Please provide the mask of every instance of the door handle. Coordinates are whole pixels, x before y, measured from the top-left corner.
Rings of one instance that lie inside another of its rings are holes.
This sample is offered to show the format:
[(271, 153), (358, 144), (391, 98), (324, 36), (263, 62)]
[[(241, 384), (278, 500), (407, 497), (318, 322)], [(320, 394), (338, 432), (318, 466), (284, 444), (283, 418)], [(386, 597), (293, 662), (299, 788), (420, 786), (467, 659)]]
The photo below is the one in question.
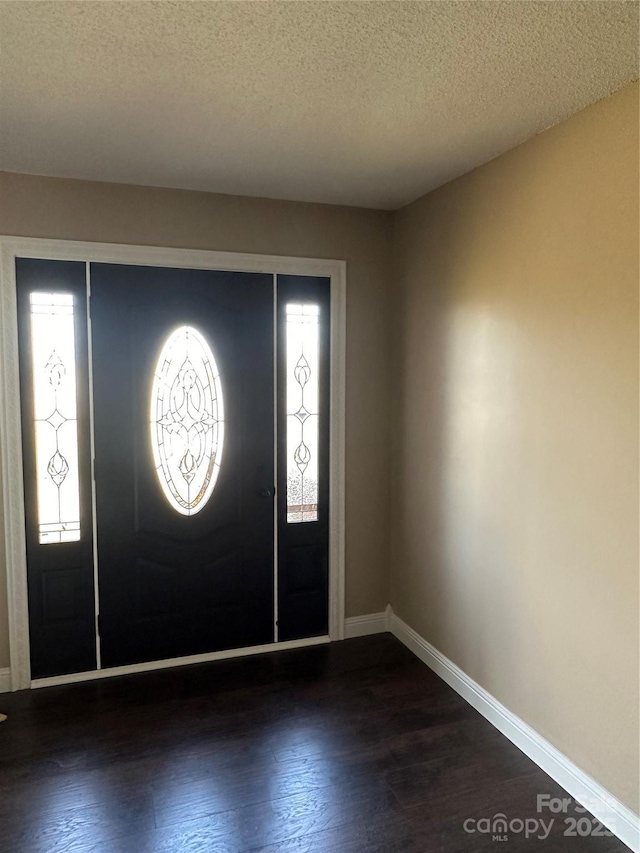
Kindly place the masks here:
[(259, 495), (262, 499), (263, 498), (267, 499), (272, 497), (273, 496), (273, 492), (272, 490), (268, 488), (263, 488), (265, 489), (260, 490)]

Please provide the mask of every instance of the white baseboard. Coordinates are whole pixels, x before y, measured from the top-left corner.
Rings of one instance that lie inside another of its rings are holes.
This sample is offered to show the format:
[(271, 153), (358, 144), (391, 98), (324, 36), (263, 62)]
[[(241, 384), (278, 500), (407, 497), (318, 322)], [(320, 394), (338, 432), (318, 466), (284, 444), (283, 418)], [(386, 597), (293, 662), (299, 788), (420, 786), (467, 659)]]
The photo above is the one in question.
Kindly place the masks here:
[(510, 711), (495, 698), (391, 611), (389, 617), (389, 630), (410, 650), (531, 759), (635, 853), (640, 853), (640, 818), (521, 719)]
[(377, 613), (369, 614), (353, 617), (349, 617), (345, 619), (344, 638), (348, 639), (380, 633), (389, 632), (389, 607), (387, 610)]
[(11, 691), (11, 670), (8, 668), (2, 668), (0, 671), (0, 693), (9, 692)]

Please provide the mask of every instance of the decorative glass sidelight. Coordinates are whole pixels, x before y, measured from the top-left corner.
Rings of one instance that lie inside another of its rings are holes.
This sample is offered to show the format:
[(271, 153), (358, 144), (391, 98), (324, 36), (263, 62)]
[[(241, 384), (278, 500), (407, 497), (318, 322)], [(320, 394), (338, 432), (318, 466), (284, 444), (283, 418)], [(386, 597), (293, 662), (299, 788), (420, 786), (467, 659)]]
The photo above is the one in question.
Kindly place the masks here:
[(212, 351), (201, 333), (191, 326), (182, 326), (170, 334), (163, 347), (156, 366), (151, 396), (150, 414), (151, 442), (155, 466), (161, 487), (171, 506), (179, 513), (190, 516), (202, 510), (212, 493), (219, 473), (224, 441), (224, 420), (223, 401), (220, 377)]
[(41, 292), (31, 292), (30, 297), (31, 342), (33, 375), (38, 523), (39, 543), (44, 544), (78, 541), (80, 537), (80, 504), (74, 317), (74, 304), (72, 294)]
[(318, 521), (318, 509), (319, 363), (319, 305), (290, 303), (286, 307), (286, 396), (287, 432), (287, 523)]

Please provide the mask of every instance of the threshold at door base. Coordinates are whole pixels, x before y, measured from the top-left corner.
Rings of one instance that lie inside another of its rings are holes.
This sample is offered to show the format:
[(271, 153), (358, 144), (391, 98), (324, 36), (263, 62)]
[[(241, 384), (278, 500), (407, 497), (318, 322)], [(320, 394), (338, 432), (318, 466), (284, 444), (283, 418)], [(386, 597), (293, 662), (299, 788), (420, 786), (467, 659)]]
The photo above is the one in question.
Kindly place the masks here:
[(325, 644), (330, 642), (329, 636), (321, 636), (297, 640), (293, 640), (235, 649), (225, 650), (202, 654), (141, 663), (50, 677), (35, 679), (31, 681), (30, 688), (39, 688), (80, 682), (145, 672), (168, 668), (204, 663), (214, 661), (287, 650)]

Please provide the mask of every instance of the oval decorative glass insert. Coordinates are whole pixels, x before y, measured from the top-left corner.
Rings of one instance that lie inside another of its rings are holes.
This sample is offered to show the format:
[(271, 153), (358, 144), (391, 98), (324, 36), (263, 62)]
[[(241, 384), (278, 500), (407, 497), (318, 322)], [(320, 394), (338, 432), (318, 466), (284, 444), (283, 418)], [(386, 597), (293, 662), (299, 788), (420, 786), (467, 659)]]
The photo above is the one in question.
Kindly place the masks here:
[(224, 441), (224, 412), (220, 377), (212, 351), (201, 333), (191, 326), (182, 326), (169, 335), (159, 356), (155, 370), (151, 396), (150, 415), (151, 439), (154, 461), (160, 485), (171, 506), (182, 515), (194, 515), (205, 506), (212, 493), (219, 473)]

